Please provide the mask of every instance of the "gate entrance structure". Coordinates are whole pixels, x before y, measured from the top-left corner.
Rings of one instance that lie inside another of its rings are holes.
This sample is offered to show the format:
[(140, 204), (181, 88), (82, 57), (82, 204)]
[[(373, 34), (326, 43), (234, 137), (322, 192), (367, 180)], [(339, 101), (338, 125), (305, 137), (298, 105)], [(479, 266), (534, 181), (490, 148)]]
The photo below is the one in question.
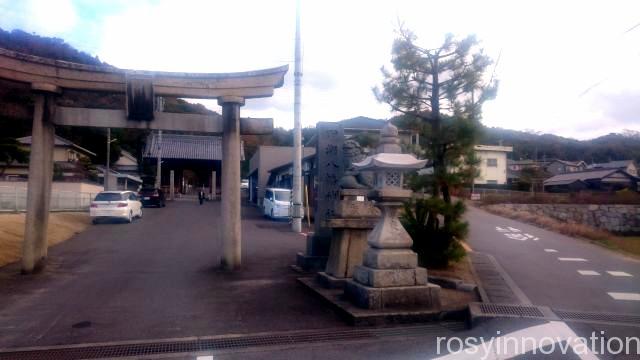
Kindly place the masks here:
[[(109, 67), (86, 65), (55, 60), (0, 49), (0, 80), (19, 89), (28, 88), (34, 95), (32, 142), (29, 169), (26, 222), (22, 261), (22, 271), (29, 274), (43, 267), (47, 256), (47, 230), (53, 168), (54, 129), (56, 125), (117, 128), (151, 129), (223, 134), (222, 187), (222, 227), (223, 257), (220, 264), (227, 269), (236, 269), (241, 263), (240, 188), (240, 134), (258, 135), (272, 133), (273, 119), (240, 118), (240, 108), (247, 99), (272, 96), (275, 88), (282, 87), (288, 66), (237, 73), (189, 73), (125, 70)], [(222, 109), (222, 115), (183, 114), (156, 112), (154, 104), (157, 97), (171, 97), (217, 99)], [(113, 96), (118, 104), (116, 109), (100, 109), (100, 97)]]

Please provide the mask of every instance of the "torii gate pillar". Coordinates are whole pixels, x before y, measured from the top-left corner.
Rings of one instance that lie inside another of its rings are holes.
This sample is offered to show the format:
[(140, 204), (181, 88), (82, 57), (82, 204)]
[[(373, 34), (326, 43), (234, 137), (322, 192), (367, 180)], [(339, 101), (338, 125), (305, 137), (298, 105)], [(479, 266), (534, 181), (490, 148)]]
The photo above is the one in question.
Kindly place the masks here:
[(221, 260), (221, 267), (227, 270), (233, 270), (239, 268), (241, 264), (241, 193), (240, 185), (241, 181), (240, 163), (241, 159), (240, 144), (240, 107), (244, 105), (244, 98), (235, 96), (224, 96), (217, 99), (222, 108), (223, 126), (222, 148), (223, 154), (221, 181), (221, 203), (222, 215), (221, 234), (223, 246), (223, 256)]
[(22, 273), (33, 273), (43, 268), (46, 260), (48, 247), (47, 240), (47, 231), (53, 172), (53, 160), (55, 133), (53, 120), (55, 113), (55, 97), (60, 91), (56, 85), (33, 83), (31, 88), (34, 92), (34, 107), (29, 167), (27, 198), (27, 207), (23, 247), (22, 268)]

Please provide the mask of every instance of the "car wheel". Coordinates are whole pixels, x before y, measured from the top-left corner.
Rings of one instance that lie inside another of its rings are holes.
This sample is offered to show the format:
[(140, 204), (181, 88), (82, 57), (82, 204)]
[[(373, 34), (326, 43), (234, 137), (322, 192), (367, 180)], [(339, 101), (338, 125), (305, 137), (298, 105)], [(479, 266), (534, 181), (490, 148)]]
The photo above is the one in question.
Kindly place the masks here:
[(132, 210), (130, 210), (127, 220), (128, 223), (132, 223), (133, 217), (133, 215)]
[(96, 219), (92, 219), (92, 224), (96, 225), (97, 223), (98, 225), (98, 220)]
[(270, 212), (270, 217), (273, 218), (274, 218), (274, 212), (272, 208)]
[(140, 209), (138, 218), (141, 219), (143, 218), (143, 213), (142, 206)]

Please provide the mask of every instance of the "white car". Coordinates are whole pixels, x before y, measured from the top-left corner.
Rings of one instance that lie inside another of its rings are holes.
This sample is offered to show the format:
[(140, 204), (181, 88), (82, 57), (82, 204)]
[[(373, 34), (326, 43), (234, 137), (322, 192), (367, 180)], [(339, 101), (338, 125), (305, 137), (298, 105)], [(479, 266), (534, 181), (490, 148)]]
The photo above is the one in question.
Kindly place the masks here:
[(90, 216), (94, 224), (100, 219), (122, 219), (130, 223), (132, 222), (134, 218), (142, 218), (142, 204), (136, 194), (131, 191), (104, 191), (97, 194), (90, 206)]
[(283, 217), (289, 217), (289, 212), (291, 200), (291, 190), (287, 189), (275, 188), (266, 188), (265, 193), (263, 201), (263, 211), (264, 215), (272, 218)]
[(249, 187), (249, 181), (248, 179), (244, 179), (240, 181), (242, 182), (241, 183), (240, 188), (243, 189), (248, 189)]

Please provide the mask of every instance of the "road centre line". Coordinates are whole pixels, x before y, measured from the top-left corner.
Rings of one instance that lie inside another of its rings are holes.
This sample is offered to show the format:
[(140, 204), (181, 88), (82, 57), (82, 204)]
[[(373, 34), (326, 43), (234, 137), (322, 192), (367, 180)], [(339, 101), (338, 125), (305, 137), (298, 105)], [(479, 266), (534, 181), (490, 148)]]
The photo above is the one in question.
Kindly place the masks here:
[(578, 270), (576, 271), (582, 275), (587, 276), (600, 276), (601, 274), (596, 271), (590, 270)]
[(565, 261), (580, 262), (584, 262), (589, 261), (583, 258), (575, 258), (563, 257), (559, 257), (558, 260), (561, 261)]
[(608, 273), (612, 276), (621, 277), (632, 277), (634, 276), (630, 274), (622, 271), (605, 271)]
[(640, 293), (635, 293), (615, 292), (608, 292), (608, 295), (612, 297), (612, 298), (616, 300), (635, 301), (640, 301)]

